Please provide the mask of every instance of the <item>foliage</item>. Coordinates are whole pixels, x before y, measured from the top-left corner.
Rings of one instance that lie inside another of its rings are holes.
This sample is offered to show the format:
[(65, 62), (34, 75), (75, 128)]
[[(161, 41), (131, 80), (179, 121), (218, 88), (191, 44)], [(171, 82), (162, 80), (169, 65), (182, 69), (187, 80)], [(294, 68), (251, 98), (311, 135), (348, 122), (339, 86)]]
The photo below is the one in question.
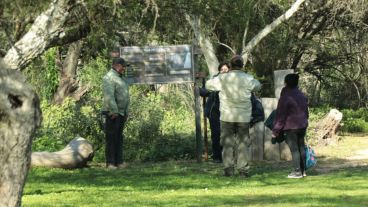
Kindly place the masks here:
[(57, 48), (52, 48), (48, 50), (39, 58), (31, 65), (24, 70), (24, 73), (28, 81), (34, 88), (34, 89), (38, 94), (42, 100), (51, 100), (58, 86), (59, 80), (59, 71), (57, 67), (55, 62), (56, 58)]
[(131, 89), (131, 99), (129, 119), (125, 131), (126, 136), (124, 148), (126, 153), (126, 158), (130, 160), (163, 160), (185, 158), (190, 158), (194, 156), (194, 141), (190, 139), (193, 136), (194, 116), (182, 102), (172, 94), (162, 94), (149, 91), (147, 86), (133, 86)]
[[(342, 109), (341, 112), (343, 114), (343, 118), (341, 123), (342, 127), (340, 128), (341, 132), (354, 133), (368, 133), (368, 113), (365, 107), (357, 110), (347, 109)], [(307, 132), (307, 137), (311, 143), (318, 141), (314, 139), (316, 134), (314, 130), (320, 122), (329, 112), (331, 107), (326, 105), (319, 107), (313, 107), (309, 108), (309, 126)]]
[(100, 149), (103, 138), (103, 134), (100, 129), (97, 120), (98, 113), (95, 108), (88, 106), (81, 106), (71, 99), (66, 99), (62, 105), (56, 105), (48, 104), (45, 100), (41, 104), (41, 108), (43, 112), (43, 120), (41, 128), (37, 131), (35, 139), (33, 143), (33, 151), (56, 151), (62, 149), (71, 140), (77, 136), (80, 136), (90, 141), (96, 150)]
[(357, 110), (347, 109), (342, 110), (343, 115), (343, 119), (342, 121), (344, 125), (342, 127), (342, 131), (344, 132), (357, 133), (368, 133), (368, 110), (365, 108), (361, 108)]
[[(129, 160), (154, 160), (152, 161), (175, 159), (190, 158), (194, 157), (195, 150), (193, 137), (194, 129), (194, 113), (191, 107), (188, 103), (192, 100), (191, 92), (185, 87), (174, 88), (172, 92), (164, 93), (153, 92), (149, 86), (136, 85), (130, 87), (131, 99), (129, 119), (124, 130), (124, 159)], [(95, 160), (100, 162), (104, 160), (104, 134), (99, 127), (98, 118), (101, 107), (103, 94), (101, 84), (102, 77), (109, 69), (107, 61), (103, 57), (98, 57), (94, 60), (83, 66), (78, 75), (83, 84), (88, 84), (90, 90), (83, 100), (78, 102), (68, 99), (60, 106), (49, 104), (45, 99), (42, 103), (43, 118), (43, 123), (36, 136), (33, 146), (34, 151), (46, 150), (51, 151), (59, 150), (65, 146), (71, 139), (78, 135), (83, 137), (92, 142), (96, 151), (95, 156)]]

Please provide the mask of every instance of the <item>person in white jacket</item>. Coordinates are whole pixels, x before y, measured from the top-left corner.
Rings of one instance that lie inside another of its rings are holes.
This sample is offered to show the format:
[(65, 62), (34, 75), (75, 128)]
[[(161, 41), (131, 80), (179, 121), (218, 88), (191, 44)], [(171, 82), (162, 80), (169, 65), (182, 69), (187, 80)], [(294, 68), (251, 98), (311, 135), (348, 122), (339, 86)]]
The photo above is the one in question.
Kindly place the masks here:
[(249, 135), (249, 123), (251, 119), (252, 108), (251, 99), (251, 92), (259, 90), (261, 86), (260, 82), (251, 75), (241, 70), (244, 65), (242, 57), (239, 55), (235, 55), (230, 62), (231, 69), (228, 73), (224, 73), (206, 81), (206, 89), (214, 91), (219, 91), (220, 105), (221, 137), (221, 144), (223, 147), (222, 155), (224, 167), (224, 176), (234, 176), (235, 166), (240, 176), (247, 177), (249, 176), (249, 166), (247, 162), (246, 148), (250, 146), (251, 142)]

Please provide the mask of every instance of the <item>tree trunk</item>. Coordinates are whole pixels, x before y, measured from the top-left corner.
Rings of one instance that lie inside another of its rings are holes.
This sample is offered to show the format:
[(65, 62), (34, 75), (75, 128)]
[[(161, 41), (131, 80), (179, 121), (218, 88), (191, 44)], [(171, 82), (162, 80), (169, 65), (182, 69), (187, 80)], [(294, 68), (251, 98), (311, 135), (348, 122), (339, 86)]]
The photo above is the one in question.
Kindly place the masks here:
[(187, 14), (186, 18), (193, 30), (197, 41), (205, 57), (206, 62), (209, 69), (210, 75), (211, 77), (218, 73), (218, 68), (217, 70), (219, 63), (218, 59), (216, 56), (215, 51), (212, 44), (210, 40), (202, 31), (200, 25), (200, 20), (196, 17), (191, 17)]
[(324, 119), (319, 122), (318, 127), (316, 127), (317, 136), (318, 144), (322, 144), (326, 145), (337, 142), (336, 134), (341, 122), (343, 115), (341, 112), (336, 109), (331, 109), (330, 111)]
[(0, 167), (0, 207), (7, 207), (20, 206), (22, 193), (30, 162), (31, 146), (31, 141), (36, 128), (40, 125), (41, 117), (41, 112), (39, 104), (39, 99), (32, 89), (32, 87), (25, 83), (25, 79), (19, 72), (12, 70), (5, 69), (0, 65)]
[[(41, 119), (41, 112), (37, 95), (33, 92), (32, 87), (25, 83), (25, 79), (19, 72), (6, 70), (5, 67), (14, 70), (22, 70), (33, 60), (54, 44), (66, 37), (70, 37), (66, 32), (65, 24), (69, 16), (70, 9), (76, 6), (79, 2), (74, 0), (54, 0), (50, 5), (48, 9), (36, 18), (34, 23), (29, 30), (6, 54), (3, 61), (4, 67), (0, 64), (0, 167), (0, 207), (7, 207), (20, 206), (22, 193), (30, 163), (31, 147), (31, 141), (36, 128), (40, 125)], [(79, 36), (75, 35), (73, 40)]]
[(56, 152), (32, 152), (31, 166), (51, 167), (58, 168), (65, 168), (69, 169), (76, 168), (85, 167), (88, 161), (91, 161), (93, 157), (93, 147), (88, 141), (81, 137), (77, 137), (72, 140), (63, 150)]
[(79, 100), (82, 95), (87, 91), (87, 87), (80, 87), (79, 89), (78, 82), (76, 79), (76, 74), (79, 57), (81, 52), (82, 44), (79, 40), (78, 42), (71, 43), (68, 50), (67, 55), (60, 69), (59, 79), (60, 77), (59, 85), (54, 95), (54, 103), (59, 104), (63, 102), (66, 97), (72, 97)]
[(276, 19), (271, 23), (264, 28), (254, 37), (250, 40), (246, 46), (244, 46), (244, 42), (243, 45), (242, 56), (244, 60), (244, 63), (247, 63), (248, 59), (250, 53), (259, 42), (265, 37), (273, 31), (282, 23), (286, 21), (292, 16), (293, 16), (296, 11), (300, 8), (301, 4), (305, 2), (305, 0), (296, 0), (290, 8), (290, 9)]

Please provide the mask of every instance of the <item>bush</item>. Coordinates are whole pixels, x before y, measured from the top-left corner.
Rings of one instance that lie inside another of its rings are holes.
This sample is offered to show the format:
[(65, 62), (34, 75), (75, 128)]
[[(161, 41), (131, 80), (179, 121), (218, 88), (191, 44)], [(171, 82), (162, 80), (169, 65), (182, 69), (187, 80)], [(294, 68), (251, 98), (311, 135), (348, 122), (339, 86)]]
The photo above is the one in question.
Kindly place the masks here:
[[(151, 161), (189, 158), (193, 158), (195, 154), (193, 95), (191, 84), (174, 85), (165, 85), (169, 90), (165, 93), (154, 92), (149, 85), (131, 85), (130, 90), (131, 101), (128, 121), (124, 130), (124, 137), (123, 154), (125, 160)], [(32, 83), (37, 86), (35, 90), (40, 92), (39, 88), (46, 87), (47, 91), (41, 93), (41, 107), (43, 114), (43, 122), (35, 137), (33, 144), (33, 151), (56, 151), (61, 149), (75, 137), (80, 136), (87, 139), (93, 144), (95, 152), (94, 161), (101, 162), (105, 160), (104, 151), (105, 135), (99, 126), (98, 119), (103, 99), (102, 88), (102, 78), (109, 69), (109, 61), (102, 55), (90, 60), (79, 69), (77, 75), (81, 85), (87, 85), (89, 90), (78, 103), (70, 99), (66, 99), (62, 105), (53, 105), (49, 103), (57, 86), (57, 82), (49, 80), (57, 80), (57, 72), (51, 57), (55, 56), (55, 50), (44, 56), (47, 64), (40, 66), (50, 68), (39, 74), (31, 69), (27, 75)], [(46, 74), (52, 74), (52, 78)], [(39, 85), (37, 81), (42, 81)]]
[(45, 101), (42, 101), (41, 106), (43, 114), (43, 120), (41, 128), (37, 132), (33, 144), (33, 151), (56, 151), (60, 150), (74, 138), (80, 136), (90, 141), (97, 151), (101, 148), (103, 141), (104, 134), (100, 129), (97, 119), (98, 112), (97, 109), (99, 107), (94, 108), (90, 106), (84, 106), (78, 105), (73, 99), (66, 99), (62, 105), (55, 105), (49, 104)]
[(343, 132), (356, 133), (368, 133), (368, 110), (364, 108), (361, 108), (357, 110), (347, 109), (342, 110), (343, 116), (343, 121), (342, 119), (343, 124), (342, 129)]
[(177, 90), (176, 94), (172, 93), (157, 93), (153, 92), (146, 86), (131, 86), (131, 99), (129, 119), (124, 133), (125, 135), (124, 154), (128, 160), (157, 161), (186, 158), (193, 158), (195, 153), (194, 140), (190, 138), (194, 136), (194, 116), (191, 110), (178, 96), (181, 92)]
[[(193, 158), (195, 154), (194, 123), (194, 113), (191, 108), (177, 96), (178, 91), (174, 93), (162, 94), (150, 91), (149, 86), (131, 86), (131, 97), (130, 112), (127, 124), (124, 133), (125, 137), (124, 139), (123, 152), (125, 160), (150, 161), (157, 161), (188, 158)], [(98, 98), (89, 97), (88, 99), (78, 103), (71, 99), (66, 99), (62, 105), (54, 105), (50, 104), (46, 101), (42, 101), (41, 106), (43, 113), (43, 122), (41, 128), (37, 131), (35, 139), (33, 143), (33, 151), (57, 151), (62, 149), (72, 139), (77, 136), (85, 138), (93, 144), (95, 152), (95, 161), (100, 162), (104, 162), (104, 134), (99, 127), (98, 118), (99, 112), (101, 108), (102, 97)]]
[[(355, 110), (349, 109), (345, 109), (341, 110), (341, 111), (343, 115), (342, 124), (343, 124), (340, 130), (343, 132), (354, 133), (368, 133), (368, 111), (364, 108), (360, 108), (362, 109)], [(309, 110), (310, 114), (309, 119), (309, 125), (308, 129), (307, 136), (311, 141), (317, 141), (315, 140), (314, 139), (315, 135), (315, 131), (314, 130), (319, 121), (321, 121), (329, 111), (331, 108), (327, 106), (322, 106), (324, 107), (314, 108), (310, 108)]]

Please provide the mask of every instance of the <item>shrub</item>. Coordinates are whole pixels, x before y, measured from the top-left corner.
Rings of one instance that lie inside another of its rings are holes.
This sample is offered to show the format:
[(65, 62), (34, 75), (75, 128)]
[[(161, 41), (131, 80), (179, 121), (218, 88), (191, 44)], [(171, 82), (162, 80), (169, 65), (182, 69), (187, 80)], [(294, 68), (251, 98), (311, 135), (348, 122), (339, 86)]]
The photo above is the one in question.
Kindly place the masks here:
[(343, 132), (356, 133), (368, 133), (368, 110), (364, 108), (361, 108), (357, 110), (347, 109), (342, 110), (343, 116), (343, 121), (342, 119), (343, 124), (342, 129)]
[[(124, 147), (123, 152), (125, 160), (153, 161), (164, 160), (188, 158), (193, 158), (195, 153), (194, 128), (194, 116), (191, 109), (179, 98), (172, 98), (174, 94), (162, 94), (153, 92), (146, 86), (132, 86), (130, 91), (131, 93), (131, 101), (129, 118), (124, 131)], [(94, 98), (90, 97), (87, 101), (77, 102), (71, 99), (66, 99), (62, 105), (54, 105), (50, 104), (46, 101), (42, 101), (41, 106), (43, 113), (43, 122), (41, 127), (37, 132), (33, 145), (33, 151), (56, 151), (61, 149), (72, 139), (77, 136), (85, 138), (93, 144), (95, 151), (95, 161), (101, 162), (104, 161), (104, 134), (99, 127), (98, 118), (99, 112), (101, 108), (102, 98)]]

